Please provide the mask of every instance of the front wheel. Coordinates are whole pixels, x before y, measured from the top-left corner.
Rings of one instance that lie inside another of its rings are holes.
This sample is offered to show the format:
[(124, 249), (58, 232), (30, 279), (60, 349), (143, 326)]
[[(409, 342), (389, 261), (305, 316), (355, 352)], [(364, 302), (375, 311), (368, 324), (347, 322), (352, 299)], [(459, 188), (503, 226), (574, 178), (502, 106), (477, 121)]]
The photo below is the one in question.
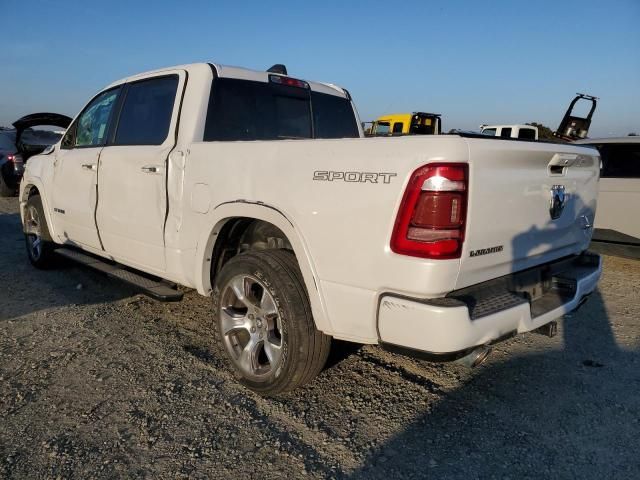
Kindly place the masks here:
[(32, 195), (28, 200), (25, 208), (23, 229), (24, 231), (27, 254), (30, 261), (36, 268), (43, 269), (50, 268), (54, 262), (54, 244), (51, 238), (46, 221), (41, 199), (39, 195)]
[(223, 353), (231, 369), (242, 384), (261, 394), (272, 395), (291, 390), (312, 380), (324, 367), (330, 348), (331, 338), (316, 329), (304, 283), (294, 255), (286, 250), (263, 250), (238, 255), (227, 262), (216, 279), (213, 292), (215, 337), (219, 348)]

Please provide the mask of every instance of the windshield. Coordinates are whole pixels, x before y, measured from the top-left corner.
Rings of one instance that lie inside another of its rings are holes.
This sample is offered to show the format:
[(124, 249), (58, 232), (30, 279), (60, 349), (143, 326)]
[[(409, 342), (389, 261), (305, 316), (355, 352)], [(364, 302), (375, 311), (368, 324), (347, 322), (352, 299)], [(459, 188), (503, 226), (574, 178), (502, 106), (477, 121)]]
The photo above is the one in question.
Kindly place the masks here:
[(389, 122), (378, 122), (376, 126), (375, 133), (375, 134), (380, 135), (386, 135), (390, 133), (391, 131), (391, 126)]
[(21, 142), (26, 145), (41, 146), (47, 146), (52, 145), (58, 142), (62, 135), (62, 132), (57, 131), (43, 130), (38, 130), (28, 129), (23, 132), (21, 138)]

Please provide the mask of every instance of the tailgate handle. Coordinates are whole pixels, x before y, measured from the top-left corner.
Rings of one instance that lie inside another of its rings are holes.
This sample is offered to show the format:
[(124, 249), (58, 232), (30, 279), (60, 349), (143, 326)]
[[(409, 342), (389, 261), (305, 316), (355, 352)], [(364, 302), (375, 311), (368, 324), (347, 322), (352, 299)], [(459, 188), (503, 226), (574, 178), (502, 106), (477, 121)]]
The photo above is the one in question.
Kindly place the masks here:
[(574, 164), (579, 155), (576, 154), (556, 153), (551, 159), (548, 164), (547, 170), (549, 176), (562, 176), (566, 175), (567, 169)]

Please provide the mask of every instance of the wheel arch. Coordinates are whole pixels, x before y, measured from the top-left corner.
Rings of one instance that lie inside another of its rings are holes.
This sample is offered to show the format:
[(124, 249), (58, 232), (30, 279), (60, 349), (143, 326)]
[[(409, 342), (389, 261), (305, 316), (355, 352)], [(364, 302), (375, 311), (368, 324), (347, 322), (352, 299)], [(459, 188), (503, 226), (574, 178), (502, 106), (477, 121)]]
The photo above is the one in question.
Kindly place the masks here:
[(327, 315), (315, 269), (312, 259), (302, 235), (291, 220), (280, 210), (264, 204), (252, 203), (244, 201), (238, 201), (218, 205), (209, 215), (208, 228), (203, 229), (196, 248), (196, 267), (195, 277), (197, 290), (202, 294), (209, 295), (212, 290), (212, 284), (216, 270), (222, 265), (218, 263), (221, 253), (230, 234), (235, 242), (246, 230), (252, 222), (260, 222), (274, 227), (284, 234), (286, 240), (285, 244), (278, 248), (285, 248), (293, 251), (304, 280), (309, 297), (316, 328), (325, 333), (330, 334), (333, 330)]
[(22, 201), (26, 202), (28, 199), (34, 195), (38, 195), (42, 196), (39, 189), (35, 184), (31, 183), (27, 184), (23, 189), (21, 200)]
[(52, 215), (48, 200), (44, 194), (44, 186), (36, 179), (29, 179), (27, 182), (23, 181), (19, 192), (20, 212), (22, 224), (24, 221), (24, 212), (28, 199), (34, 195), (39, 195), (41, 200), (49, 232), (52, 238), (53, 239), (57, 238), (54, 225), (52, 221)]

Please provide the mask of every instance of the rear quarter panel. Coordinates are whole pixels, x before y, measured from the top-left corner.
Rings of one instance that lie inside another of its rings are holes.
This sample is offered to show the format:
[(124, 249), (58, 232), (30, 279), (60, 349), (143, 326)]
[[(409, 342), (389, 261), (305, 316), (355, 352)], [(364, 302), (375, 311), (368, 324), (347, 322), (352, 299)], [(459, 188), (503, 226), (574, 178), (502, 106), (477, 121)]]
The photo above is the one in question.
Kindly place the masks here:
[[(195, 248), (194, 242), (221, 220), (215, 211), (228, 202), (249, 202), (276, 209), (286, 217), (305, 246), (317, 285), (306, 285), (311, 293), (316, 286), (332, 325), (332, 335), (364, 342), (376, 342), (375, 319), (379, 292), (392, 292), (419, 297), (435, 297), (443, 295), (454, 287), (459, 265), (459, 260), (434, 261), (398, 255), (390, 251), (389, 243), (399, 203), (410, 175), (418, 167), (431, 162), (465, 162), (468, 152), (464, 139), (454, 137), (418, 137), (256, 142), (201, 142), (190, 145), (184, 169), (185, 200), (180, 249)], [(318, 172), (342, 172), (353, 182), (338, 178), (318, 180)], [(210, 205), (206, 213), (198, 213), (204, 203)], [(198, 191), (197, 201), (188, 193)]]

